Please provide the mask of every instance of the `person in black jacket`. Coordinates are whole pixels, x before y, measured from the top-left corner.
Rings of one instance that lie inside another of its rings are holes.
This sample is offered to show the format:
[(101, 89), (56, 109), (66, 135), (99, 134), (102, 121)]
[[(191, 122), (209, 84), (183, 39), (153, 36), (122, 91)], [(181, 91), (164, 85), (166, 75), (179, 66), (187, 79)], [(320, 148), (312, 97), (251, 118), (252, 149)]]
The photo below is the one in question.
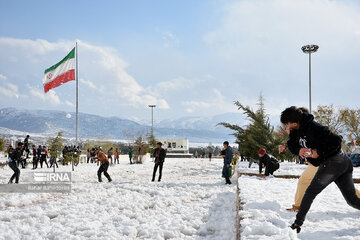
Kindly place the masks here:
[(19, 181), (20, 171), (16, 163), (16, 161), (17, 161), (21, 160), (23, 151), (22, 150), (23, 144), (24, 143), (20, 142), (17, 144), (17, 148), (13, 150), (8, 161), (9, 166), (14, 172), (14, 173), (11, 177), (8, 183), (12, 185), (14, 178), (17, 185)]
[(159, 168), (159, 176), (158, 180), (159, 182), (161, 181), (162, 173), (163, 164), (166, 156), (166, 152), (162, 147), (162, 143), (160, 142), (157, 143), (157, 148), (154, 150), (153, 157), (155, 157), (155, 165), (154, 165), (152, 181), (154, 182), (155, 180), (156, 173), (157, 171), (158, 166)]
[(319, 166), (318, 171), (306, 191), (300, 206), (299, 212), (297, 213), (295, 222), (290, 226), (299, 233), (301, 229), (300, 227), (303, 223), (306, 215), (313, 201), (318, 194), (331, 183), (335, 182), (348, 204), (353, 207), (360, 210), (360, 199), (356, 195), (352, 176), (353, 168), (351, 160), (341, 151), (342, 137), (332, 132), (326, 127), (314, 121), (313, 115), (307, 113), (298, 108), (293, 106), (286, 109), (281, 113), (281, 122), (290, 129), (289, 139), (287, 143), (287, 147), (293, 154), (304, 158), (314, 166)]
[(232, 149), (229, 145), (229, 142), (227, 141), (226, 140), (223, 144), (224, 150), (223, 155), (224, 153), (224, 163), (222, 173), (225, 178), (226, 182), (225, 184), (229, 184), (230, 185), (232, 184), (230, 180), (229, 171), (230, 165), (232, 161), (233, 157), (233, 154)]
[(262, 173), (262, 169), (264, 166), (265, 170), (265, 176), (273, 175), (274, 172), (279, 169), (279, 165), (278, 161), (274, 157), (267, 154), (265, 148), (260, 148), (258, 153), (259, 157), (259, 176), (263, 176)]

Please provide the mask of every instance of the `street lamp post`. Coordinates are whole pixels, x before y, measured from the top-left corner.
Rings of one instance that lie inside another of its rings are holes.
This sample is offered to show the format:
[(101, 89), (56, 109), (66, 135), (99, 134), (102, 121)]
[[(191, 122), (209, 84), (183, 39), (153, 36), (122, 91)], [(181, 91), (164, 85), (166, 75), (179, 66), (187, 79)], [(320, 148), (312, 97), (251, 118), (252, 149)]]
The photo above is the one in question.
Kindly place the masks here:
[(315, 45), (306, 45), (301, 48), (304, 53), (309, 54), (309, 109), (310, 113), (312, 112), (311, 101), (311, 53), (316, 53), (319, 47), (320, 46)]
[(153, 114), (153, 109), (157, 106), (155, 105), (147, 105), (151, 108), (152, 112), (152, 125), (151, 132), (151, 136), (153, 136), (154, 127)]

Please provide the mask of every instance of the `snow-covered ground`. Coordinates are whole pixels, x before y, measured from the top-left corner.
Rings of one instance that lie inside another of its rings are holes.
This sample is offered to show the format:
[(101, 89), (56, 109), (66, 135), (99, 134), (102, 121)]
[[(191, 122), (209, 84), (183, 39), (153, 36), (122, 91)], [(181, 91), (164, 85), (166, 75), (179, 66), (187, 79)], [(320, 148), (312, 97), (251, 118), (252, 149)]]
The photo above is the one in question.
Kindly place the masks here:
[[(240, 197), (243, 203), (243, 210), (240, 211), (240, 215), (243, 219), (241, 222), (242, 239), (253, 240), (280, 239), (278, 240), (295, 239), (300, 239), (329, 240), (333, 239), (350, 240), (360, 239), (360, 211), (350, 207), (343, 198), (337, 186), (333, 183), (317, 196), (308, 214), (301, 231), (299, 235), (288, 227), (294, 222), (296, 213), (287, 212), (285, 208), (290, 208), (293, 203), (298, 179), (282, 179), (270, 177), (271, 178), (261, 179), (256, 177), (242, 176), (238, 180), (240, 191)], [(281, 163), (279, 174), (289, 174), (300, 175), (304, 168), (304, 166), (287, 163)], [(247, 163), (240, 163), (239, 172), (258, 172), (258, 165), (254, 165), (250, 170), (247, 167)], [(360, 177), (360, 168), (354, 168), (355, 176)], [(354, 184), (359, 190), (360, 184)]]
[[(276, 171), (274, 173), (275, 177), (277, 175), (295, 175), (300, 176), (307, 166), (308, 165), (304, 165), (296, 164), (293, 162), (281, 162), (280, 164), (280, 168)], [(238, 172), (243, 173), (258, 173), (259, 168), (258, 164), (254, 163), (251, 166), (251, 168), (248, 168), (249, 163), (247, 162), (239, 162), (239, 165)], [(360, 178), (360, 167), (354, 167), (353, 176), (353, 178)], [(264, 169), (263, 172), (264, 174)]]
[[(94, 164), (80, 164), (72, 174), (72, 193), (44, 193), (40, 194), (30, 193), (0, 193), (0, 239), (214, 239), (235, 240), (236, 230), (236, 185), (227, 186), (221, 177), (222, 159), (213, 159), (211, 163), (206, 159), (167, 159), (164, 165), (163, 182), (151, 182), (153, 163), (148, 161), (141, 165), (130, 165), (123, 159), (119, 165), (113, 165), (108, 170), (114, 181), (109, 184), (103, 176), (104, 183), (98, 183), (96, 174), (98, 167)], [(304, 224), (301, 233), (297, 234), (289, 228), (295, 218), (295, 214), (286, 211), (293, 203), (297, 179), (282, 179), (274, 178), (260, 179), (256, 177), (241, 176), (238, 181), (240, 189), (240, 198), (244, 204), (240, 214), (242, 218), (241, 225), (242, 239), (317, 239), (351, 239), (360, 239), (360, 212), (348, 206), (336, 186), (332, 184), (316, 198)], [(278, 174), (300, 175), (306, 166), (282, 162)], [(239, 172), (250, 172), (257, 173), (259, 165), (255, 164), (249, 170), (247, 162), (240, 162), (238, 166)], [(0, 183), (6, 183), (13, 172), (7, 166), (0, 170)], [(31, 181), (26, 176), (33, 172), (29, 167), (21, 172), (22, 184)], [(59, 171), (71, 171), (69, 166), (60, 166)], [(354, 168), (355, 176), (360, 177), (360, 168)], [(41, 169), (36, 172), (51, 171), (53, 169)], [(236, 184), (236, 176), (231, 180)]]
[[(236, 215), (236, 184), (230, 186), (224, 185), (224, 181), (221, 177), (222, 159), (217, 159), (210, 162), (206, 159), (165, 159), (162, 182), (151, 182), (153, 163), (148, 161), (141, 165), (130, 165), (127, 161), (123, 161), (118, 165), (111, 166), (108, 171), (114, 181), (109, 184), (103, 176), (104, 182), (98, 184), (96, 174), (98, 167), (94, 164), (82, 164), (78, 166), (72, 176), (72, 193), (52, 193), (26, 193), (0, 193), (0, 239), (169, 239), (235, 239), (236, 231), (235, 223)], [(13, 172), (6, 167), (0, 170), (0, 183), (6, 183)], [(70, 171), (70, 167), (60, 166), (59, 171)], [(25, 176), (27, 172), (32, 172), (29, 167), (21, 172), (21, 176)], [(49, 168), (38, 171), (51, 171)], [(232, 181), (236, 183), (236, 176)]]

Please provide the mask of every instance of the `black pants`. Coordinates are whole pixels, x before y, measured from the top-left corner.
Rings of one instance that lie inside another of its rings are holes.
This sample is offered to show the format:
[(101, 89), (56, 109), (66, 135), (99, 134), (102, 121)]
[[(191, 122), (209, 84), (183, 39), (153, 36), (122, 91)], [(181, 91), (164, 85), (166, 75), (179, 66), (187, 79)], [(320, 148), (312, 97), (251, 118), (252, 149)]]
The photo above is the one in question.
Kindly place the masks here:
[(26, 159), (21, 159), (23, 160), (20, 160), (21, 167), (24, 169), (26, 166)]
[(51, 159), (50, 160), (50, 168), (55, 164), (58, 169), (58, 165), (55, 157)]
[(272, 176), (274, 172), (279, 169), (279, 163), (272, 163), (268, 165), (268, 169), (269, 167), (268, 172), (266, 168), (265, 172), (270, 173), (267, 175), (271, 174)]
[(356, 196), (355, 189), (352, 176), (353, 168), (351, 160), (343, 153), (340, 153), (328, 159), (320, 165), (318, 170), (311, 183), (307, 189), (303, 198), (298, 214), (297, 213), (295, 224), (302, 225), (305, 219), (306, 214), (310, 208), (313, 201), (318, 194), (332, 182), (334, 181), (340, 190), (347, 203), (351, 206), (355, 208), (360, 210), (360, 199)]
[(14, 172), (15, 173), (11, 176), (10, 180), (11, 184), (15, 178), (15, 183), (18, 183), (19, 181), (20, 172), (19, 168), (18, 168), (16, 163), (13, 161), (14, 162), (9, 162), (9, 166)]
[(111, 181), (111, 177), (110, 176), (107, 172), (109, 166), (109, 162), (104, 162), (106, 163), (102, 163), (99, 168), (97, 174), (98, 174), (98, 178), (99, 182), (102, 182), (101, 175), (103, 171), (106, 178), (107, 178), (109, 182)]
[(48, 169), (49, 168), (46, 158), (47, 157), (41, 157), (40, 160), (40, 165), (42, 169), (43, 163), (44, 161), (46, 165)]
[(33, 157), (33, 169), (36, 169), (38, 164), (38, 158), (37, 157)]
[(226, 183), (229, 183), (230, 181), (229, 176), (230, 178), (229, 173), (229, 166), (228, 168), (226, 164), (224, 164), (223, 168), (222, 173), (226, 180)]
[(158, 181), (161, 181), (162, 173), (163, 165), (162, 161), (161, 163), (155, 163), (153, 171), (153, 176), (152, 181), (156, 180), (155, 179), (156, 173), (159, 166), (159, 176)]

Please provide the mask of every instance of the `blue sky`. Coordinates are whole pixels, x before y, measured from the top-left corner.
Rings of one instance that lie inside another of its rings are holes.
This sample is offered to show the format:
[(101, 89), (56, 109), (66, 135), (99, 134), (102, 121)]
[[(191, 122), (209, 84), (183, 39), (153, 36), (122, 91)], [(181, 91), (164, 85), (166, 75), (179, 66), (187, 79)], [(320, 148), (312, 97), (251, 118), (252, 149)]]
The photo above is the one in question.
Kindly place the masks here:
[(277, 118), (282, 109), (290, 105), (308, 106), (308, 57), (299, 50), (303, 44), (318, 44), (321, 48), (313, 57), (313, 108), (320, 104), (331, 104), (355, 108), (359, 107), (357, 97), (360, 90), (359, 78), (360, 74), (360, 5), (357, 1), (298, 0), (188, 1), (7, 1), (0, 0), (0, 107), (19, 107), (29, 109), (46, 109), (74, 111), (75, 95), (74, 82), (68, 83), (47, 94), (43, 93), (41, 80), (45, 69), (62, 59), (78, 41), (79, 47), (80, 111), (108, 116), (115, 116), (146, 122), (150, 116), (147, 104), (157, 104), (156, 115), (158, 120), (179, 118), (189, 116), (209, 116), (229, 112), (237, 112), (232, 102), (236, 100), (255, 108), (260, 91), (264, 95), (266, 107), (272, 118)]

